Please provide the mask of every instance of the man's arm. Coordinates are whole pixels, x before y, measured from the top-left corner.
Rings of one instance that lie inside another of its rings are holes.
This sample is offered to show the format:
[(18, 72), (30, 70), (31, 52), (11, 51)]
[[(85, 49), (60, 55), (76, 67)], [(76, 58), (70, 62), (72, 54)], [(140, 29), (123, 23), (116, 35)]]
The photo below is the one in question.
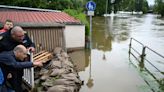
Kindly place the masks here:
[[(14, 57), (7, 55), (9, 56), (4, 56), (2, 59), (3, 62), (2, 63), (13, 68), (29, 68), (33, 66), (32, 62), (22, 62), (16, 61)], [(0, 62), (1, 62), (1, 61), (0, 60)]]
[[(4, 59), (0, 61), (2, 63), (9, 66), (13, 68), (18, 68), (16, 69), (21, 68), (21, 69), (24, 68), (30, 68), (34, 66), (42, 66), (42, 63), (40, 62), (19, 62), (15, 60), (16, 59), (11, 56), (7, 56), (2, 58)], [(3, 61), (4, 62), (2, 62), (2, 61)]]
[(26, 44), (27, 43), (28, 44), (27, 47), (34, 47), (35, 49), (35, 45), (26, 33), (25, 35), (25, 40), (27, 40)]
[(31, 40), (27, 34), (25, 34), (25, 37), (26, 43), (24, 43), (27, 49), (30, 51), (34, 52), (35, 50), (35, 45)]

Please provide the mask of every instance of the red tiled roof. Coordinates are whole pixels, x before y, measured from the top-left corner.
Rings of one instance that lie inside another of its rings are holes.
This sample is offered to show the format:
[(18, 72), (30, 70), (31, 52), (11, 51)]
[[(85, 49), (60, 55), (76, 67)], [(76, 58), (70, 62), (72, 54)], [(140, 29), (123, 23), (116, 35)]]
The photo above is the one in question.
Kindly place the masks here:
[(55, 23), (53, 22), (58, 23), (73, 24), (80, 24), (80, 21), (69, 15), (63, 12), (47, 12), (31, 11), (0, 11), (0, 22), (5, 22), (6, 19), (10, 19), (11, 20), (15, 23), (25, 23), (23, 22), (28, 23)]

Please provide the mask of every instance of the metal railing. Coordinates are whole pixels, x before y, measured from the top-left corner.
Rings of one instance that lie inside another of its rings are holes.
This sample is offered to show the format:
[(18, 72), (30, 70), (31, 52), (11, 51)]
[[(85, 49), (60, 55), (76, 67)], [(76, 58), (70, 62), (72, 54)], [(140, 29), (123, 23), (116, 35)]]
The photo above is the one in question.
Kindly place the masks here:
[[(33, 67), (29, 69), (24, 69), (24, 74), (23, 78), (27, 85), (32, 89), (34, 88), (34, 68)], [(33, 62), (33, 53), (30, 53), (30, 61)]]
[[(148, 53), (145, 52), (148, 51), (159, 57), (164, 61), (164, 56), (160, 54), (154, 50), (150, 48), (149, 47), (144, 45), (144, 44), (133, 38), (130, 39), (129, 50), (129, 59), (131, 55), (140, 63), (138, 64), (142, 66), (142, 68), (143, 68), (157, 81), (160, 85), (164, 85), (164, 71), (160, 69), (158, 68), (160, 67), (158, 67), (151, 62), (155, 62), (154, 61), (150, 60), (148, 60), (146, 56), (147, 56)], [(154, 73), (147, 68), (151, 68), (149, 67), (145, 67), (144, 63), (145, 65), (145, 63), (149, 64), (153, 69), (155, 69), (156, 72), (160, 73), (161, 76), (162, 74), (162, 80), (157, 78), (157, 75), (153, 74)], [(141, 51), (137, 51), (140, 50), (136, 47), (135, 49), (132, 45), (132, 42), (134, 45), (133, 41), (134, 42), (140, 45)], [(156, 56), (155, 58), (157, 58)]]

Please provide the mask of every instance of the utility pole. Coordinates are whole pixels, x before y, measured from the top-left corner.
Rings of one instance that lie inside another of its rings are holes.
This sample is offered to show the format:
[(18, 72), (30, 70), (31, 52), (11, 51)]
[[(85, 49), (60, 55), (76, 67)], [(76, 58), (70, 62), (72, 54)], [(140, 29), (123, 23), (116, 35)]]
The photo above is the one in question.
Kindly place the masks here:
[(89, 36), (90, 34), (89, 39), (90, 45), (90, 49), (92, 49), (92, 16), (94, 16), (94, 10), (96, 9), (96, 5), (95, 2), (91, 1), (88, 1), (86, 5), (86, 7), (88, 11), (87, 13), (90, 18), (90, 32)]

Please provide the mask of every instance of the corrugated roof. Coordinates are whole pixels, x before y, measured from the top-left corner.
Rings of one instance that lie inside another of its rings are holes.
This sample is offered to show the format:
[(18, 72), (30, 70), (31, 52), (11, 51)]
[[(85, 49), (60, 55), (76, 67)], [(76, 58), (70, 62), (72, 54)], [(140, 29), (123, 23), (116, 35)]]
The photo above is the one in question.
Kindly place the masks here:
[(35, 23), (33, 24), (41, 23), (43, 24), (46, 23), (44, 24), (48, 23), (46, 24), (55, 23), (70, 24), (81, 24), (81, 22), (73, 17), (63, 12), (49, 12), (33, 11), (0, 11), (0, 22), (3, 22), (1, 23), (5, 22), (6, 19), (10, 19), (11, 20), (15, 23)]
[(41, 11), (54, 12), (62, 12), (58, 10), (46, 9), (35, 8), (25, 7), (14, 6), (0, 5), (0, 8), (13, 9), (17, 10), (21, 10), (34, 11)]

